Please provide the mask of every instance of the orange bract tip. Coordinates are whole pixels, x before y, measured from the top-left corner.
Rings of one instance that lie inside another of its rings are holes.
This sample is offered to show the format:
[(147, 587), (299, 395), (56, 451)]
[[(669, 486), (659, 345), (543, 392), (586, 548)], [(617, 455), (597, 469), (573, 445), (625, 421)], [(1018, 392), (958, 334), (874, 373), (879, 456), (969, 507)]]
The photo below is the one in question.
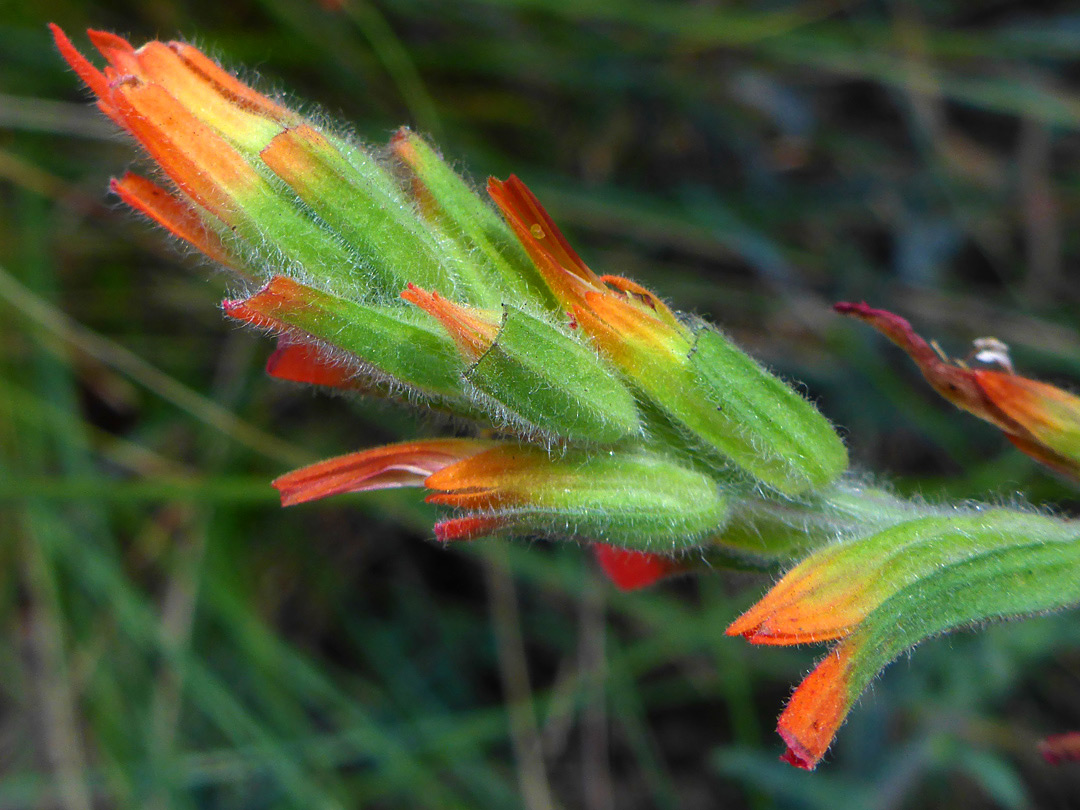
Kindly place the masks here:
[(282, 313), (299, 311), (308, 306), (309, 299), (318, 292), (285, 276), (275, 276), (255, 294), (246, 299), (226, 300), (221, 303), (227, 316), (264, 328), (282, 329), (283, 325), (281, 321)]
[(581, 303), (584, 292), (589, 289), (598, 289), (602, 287), (599, 279), (578, 256), (538, 200), (520, 179), (512, 175), (505, 181), (489, 178), (488, 191), (557, 299), (568, 310), (573, 303)]
[(813, 770), (827, 751), (850, 706), (848, 682), (852, 656), (849, 645), (841, 644), (827, 655), (796, 689), (779, 719), (777, 731), (788, 747), (781, 759), (799, 768)]
[(289, 506), (342, 493), (421, 485), (428, 476), (448, 465), (491, 447), (492, 442), (468, 439), (442, 439), (401, 443), (380, 447), (327, 460), (294, 471), (278, 478), (272, 484), (281, 494), (282, 506)]
[(827, 632), (824, 627), (852, 624), (862, 619), (861, 613), (856, 619), (851, 616), (850, 605), (854, 604), (857, 595), (835, 585), (844, 578), (844, 572), (831, 570), (829, 563), (839, 546), (833, 550), (824, 549), (791, 570), (759, 600), (734, 621), (725, 631), (728, 636), (741, 635), (756, 643), (779, 643), (756, 638), (759, 633), (775, 637), (806, 632)]
[(128, 172), (122, 179), (110, 179), (110, 189), (120, 197), (125, 203), (164, 227), (176, 236), (192, 245), (215, 261), (232, 268), (236, 264), (217, 234), (208, 228), (192, 205), (149, 180)]
[(341, 156), (325, 136), (308, 124), (302, 124), (284, 130), (273, 137), (259, 153), (259, 157), (273, 172), (295, 188), (311, 195), (335, 170), (329, 162), (335, 159), (341, 160)]
[(500, 325), (479, 311), (452, 302), (440, 296), (437, 292), (428, 291), (409, 282), (406, 290), (401, 293), (400, 297), (427, 312), (439, 321), (461, 350), (470, 360), (476, 360), (486, 352), (496, 340)]
[(62, 29), (54, 23), (49, 23), (48, 26), (54, 38), (55, 43), (63, 58), (76, 73), (89, 87), (94, 94), (100, 98), (106, 95), (108, 91), (108, 84), (104, 74), (90, 63), (82, 53), (78, 51)]

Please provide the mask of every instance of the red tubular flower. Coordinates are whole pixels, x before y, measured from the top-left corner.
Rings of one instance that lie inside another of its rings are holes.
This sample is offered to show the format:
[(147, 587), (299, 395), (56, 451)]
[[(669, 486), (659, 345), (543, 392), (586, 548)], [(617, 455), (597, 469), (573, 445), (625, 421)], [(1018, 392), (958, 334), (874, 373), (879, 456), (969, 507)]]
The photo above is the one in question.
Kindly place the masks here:
[(1080, 479), (1080, 398), (1059, 388), (1004, 371), (968, 368), (943, 360), (925, 340), (916, 334), (907, 320), (888, 311), (872, 308), (865, 304), (842, 303), (834, 305), (837, 312), (854, 317), (871, 325), (909, 354), (933, 388), (951, 403), (998, 427), (1017, 448), (1063, 475)]
[(630, 549), (619, 548), (604, 544), (594, 544), (593, 549), (594, 555), (601, 568), (607, 576), (620, 590), (629, 591), (644, 588), (654, 584), (660, 580), (684, 570), (682, 565), (674, 558), (658, 554)]
[(359, 382), (353, 369), (329, 356), (320, 348), (310, 343), (292, 342), (286, 338), (279, 338), (277, 349), (267, 358), (266, 371), (270, 376), (287, 381), (343, 389), (356, 389), (369, 393), (372, 387)]

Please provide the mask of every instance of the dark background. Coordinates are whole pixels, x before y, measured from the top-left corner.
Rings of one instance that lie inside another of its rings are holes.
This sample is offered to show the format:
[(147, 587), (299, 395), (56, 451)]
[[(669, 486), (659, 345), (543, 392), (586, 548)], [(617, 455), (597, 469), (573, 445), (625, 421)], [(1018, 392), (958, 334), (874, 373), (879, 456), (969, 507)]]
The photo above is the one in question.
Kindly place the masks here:
[(270, 341), (226, 323), (217, 306), (230, 280), (119, 205), (106, 191), (108, 177), (146, 163), (96, 110), (53, 48), (44, 23), (59, 22), (84, 50), (88, 25), (132, 36), (189, 39), (256, 83), (378, 145), (403, 122), (431, 135), (473, 179), (516, 172), (528, 182), (595, 269), (641, 279), (676, 305), (714, 319), (781, 375), (799, 381), (844, 434), (858, 467), (919, 498), (1034, 503), (1076, 513), (1077, 491), (1047, 475), (987, 426), (938, 402), (900, 352), (828, 307), (846, 298), (896, 310), (959, 357), (979, 335), (1006, 340), (1022, 373), (1065, 384), (1079, 380), (1080, 10), (1068, 2), (661, 2), (657, 0), (261, 1), (0, 2), (0, 622), (0, 807), (419, 808), (608, 808), (1080, 807), (1080, 767), (1044, 765), (1034, 747), (1040, 735), (1080, 728), (1080, 626), (1070, 613), (933, 641), (893, 666), (855, 710), (821, 769), (811, 776), (781, 764), (773, 724), (789, 691), (823, 650), (756, 649), (723, 636), (723, 627), (769, 584), (762, 576), (720, 574), (626, 595), (614, 591), (580, 548), (482, 542), (445, 551), (430, 541), (433, 515), (415, 491), (340, 498), (282, 511), (267, 481), (298, 464), (404, 436), (432, 435), (439, 427), (395, 408), (315, 394), (263, 376)]

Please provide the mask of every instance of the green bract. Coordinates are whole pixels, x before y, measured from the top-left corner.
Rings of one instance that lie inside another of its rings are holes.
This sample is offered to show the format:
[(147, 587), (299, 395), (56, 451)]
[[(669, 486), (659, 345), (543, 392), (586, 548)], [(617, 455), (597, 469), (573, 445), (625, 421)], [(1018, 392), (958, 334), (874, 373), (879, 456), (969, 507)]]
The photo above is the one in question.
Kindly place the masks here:
[(545, 434), (571, 440), (611, 444), (632, 437), (640, 437), (641, 427), (634, 401), (629, 391), (593, 350), (551, 325), (510, 306), (506, 306), (500, 330), (494, 343), (467, 372), (466, 380), (522, 421), (526, 427), (534, 426)]

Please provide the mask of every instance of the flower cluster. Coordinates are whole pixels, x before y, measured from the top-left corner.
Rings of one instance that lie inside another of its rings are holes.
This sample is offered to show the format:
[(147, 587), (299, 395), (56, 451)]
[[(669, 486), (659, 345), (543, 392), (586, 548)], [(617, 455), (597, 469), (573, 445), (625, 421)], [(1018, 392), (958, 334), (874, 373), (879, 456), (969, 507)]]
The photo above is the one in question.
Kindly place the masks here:
[[(498, 532), (561, 538), (667, 555), (690, 548), (721, 546), (732, 515), (752, 512), (751, 501), (804, 497), (832, 484), (847, 467), (846, 449), (827, 421), (799, 394), (763, 369), (714, 328), (672, 312), (657, 296), (626, 278), (596, 275), (578, 256), (534, 195), (515, 177), (487, 184), (498, 213), (417, 134), (402, 129), (383, 150), (368, 149), (322, 128), (244, 85), (185, 43), (150, 42), (137, 50), (115, 35), (91, 30), (90, 39), (109, 63), (99, 71), (54, 27), (60, 51), (97, 96), (100, 109), (138, 140), (173, 186), (169, 190), (134, 174), (112, 183), (121, 199), (256, 285), (223, 305), (226, 315), (270, 332), (280, 341), (267, 369), (276, 377), (399, 398), (494, 429), (496, 439), (437, 439), (368, 450), (301, 469), (276, 481), (285, 504), (386, 486), (425, 486), (432, 501), (458, 510), (435, 528), (439, 539), (469, 539)], [(656, 571), (681, 567), (650, 561)]]
[[(222, 304), (226, 316), (273, 334), (279, 342), (266, 367), (272, 377), (389, 398), (470, 422), (475, 437), (413, 440), (344, 455), (283, 475), (274, 482), (286, 507), (338, 494), (394, 487), (424, 487), (429, 501), (451, 509), (433, 530), (445, 542), (500, 534), (570, 540), (593, 546), (599, 565), (620, 588), (639, 588), (671, 574), (706, 566), (777, 567), (809, 554), (727, 631), (761, 645), (832, 641), (837, 646), (795, 692), (779, 723), (791, 763), (814, 768), (858, 695), (888, 661), (928, 636), (975, 622), (1060, 608), (1080, 601), (1080, 527), (1016, 510), (944, 509), (909, 503), (847, 475), (847, 449), (825, 418), (797, 392), (757, 364), (714, 327), (671, 310), (658, 296), (629, 279), (593, 273), (519, 178), (488, 181), (489, 204), (423, 138), (403, 128), (384, 149), (367, 148), (254, 91), (188, 44), (151, 42), (137, 49), (115, 35), (91, 30), (88, 37), (108, 63), (99, 70), (53, 25), (59, 51), (95, 94), (100, 110), (136, 139), (160, 168), (165, 185), (130, 173), (110, 185), (124, 202), (234, 273), (242, 292)], [(1004, 371), (966, 368), (939, 358), (900, 317), (862, 305), (842, 304), (837, 309), (871, 323), (908, 351), (937, 390), (954, 402), (1001, 427), (1019, 448), (1067, 476), (1080, 474), (1080, 398)]]

